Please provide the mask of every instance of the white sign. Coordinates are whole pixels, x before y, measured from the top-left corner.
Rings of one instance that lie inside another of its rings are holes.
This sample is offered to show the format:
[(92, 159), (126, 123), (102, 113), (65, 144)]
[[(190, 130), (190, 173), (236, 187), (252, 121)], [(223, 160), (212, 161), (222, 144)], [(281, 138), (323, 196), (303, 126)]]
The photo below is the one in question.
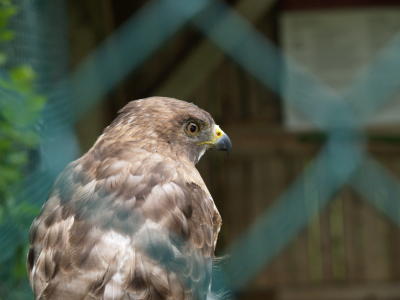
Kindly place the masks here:
[[(283, 14), (281, 18), (281, 35), (284, 52), (322, 81), (340, 94), (350, 88), (354, 81), (377, 55), (381, 49), (391, 41), (396, 34), (400, 32), (400, 8), (364, 8), (360, 9), (350, 9), (315, 11), (290, 11)], [(385, 105), (368, 121), (368, 125), (382, 127), (389, 125), (400, 125), (400, 92), (394, 98)], [(301, 112), (291, 105), (285, 104), (285, 123), (288, 128), (295, 131), (313, 129), (314, 127)], [(285, 74), (284, 95), (295, 100), (293, 85), (296, 79), (288, 73)]]

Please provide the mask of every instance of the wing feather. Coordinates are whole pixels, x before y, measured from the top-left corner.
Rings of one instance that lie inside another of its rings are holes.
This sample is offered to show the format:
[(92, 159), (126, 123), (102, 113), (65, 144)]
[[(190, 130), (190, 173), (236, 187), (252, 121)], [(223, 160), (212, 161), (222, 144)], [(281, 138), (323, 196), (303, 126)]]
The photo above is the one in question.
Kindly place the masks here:
[(37, 299), (205, 299), (210, 282), (211, 266), (215, 244), (216, 227), (219, 231), (219, 225), (214, 224), (216, 210), (211, 197), (196, 169), (185, 166), (171, 159), (167, 159), (158, 154), (137, 150), (134, 163), (120, 157), (99, 161), (92, 155), (87, 155), (69, 165), (57, 181), (51, 196), (44, 206), (41, 213), (32, 225), (30, 237), (31, 246), (28, 257), (28, 266), (30, 278)]

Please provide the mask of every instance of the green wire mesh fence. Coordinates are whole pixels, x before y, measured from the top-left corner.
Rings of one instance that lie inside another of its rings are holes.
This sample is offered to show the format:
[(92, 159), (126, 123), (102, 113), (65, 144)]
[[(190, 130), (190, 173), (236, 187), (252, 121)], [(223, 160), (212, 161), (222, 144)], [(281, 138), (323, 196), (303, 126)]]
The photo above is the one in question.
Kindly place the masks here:
[[(395, 38), (344, 95), (338, 95), (290, 58), (285, 55), (229, 6), (220, 1), (178, 0), (154, 0), (146, 4), (97, 49), (72, 73), (68, 71), (67, 1), (62, 0), (17, 0), (13, 3), (18, 9), (9, 26), (15, 35), (14, 39), (5, 43), (3, 47), (9, 58), (1, 70), (2, 81), (9, 81), (12, 66), (27, 64), (36, 72), (35, 91), (47, 100), (40, 119), (30, 125), (39, 137), (38, 146), (26, 152), (35, 157), (33, 165), (26, 169), (24, 178), (13, 191), (12, 201), (23, 204), (16, 207), (24, 212), (21, 220), (14, 219), (17, 212), (2, 210), (0, 229), (0, 255), (1, 275), (0, 293), (9, 295), (8, 299), (28, 299), (32, 297), (26, 279), (22, 278), (17, 282), (7, 281), (11, 273), (21, 274), (21, 262), (16, 262), (20, 252), (26, 250), (27, 232), (33, 216), (47, 197), (49, 190), (57, 175), (67, 163), (77, 157), (79, 151), (73, 127), (103, 95), (111, 90), (129, 73), (139, 66), (180, 29), (185, 26), (194, 26), (222, 50), (228, 56), (263, 84), (286, 99), (288, 103), (304, 113), (310, 120), (327, 133), (327, 141), (317, 157), (248, 231), (225, 251), (229, 257), (213, 275), (213, 290), (234, 292), (241, 289), (293, 239), (308, 223), (312, 217), (319, 213), (345, 184), (350, 184), (369, 201), (396, 223), (400, 225), (399, 205), (396, 201), (400, 185), (388, 172), (365, 151), (363, 126), (366, 119), (398, 89), (400, 78), (397, 74), (400, 67), (400, 37)], [(0, 85), (0, 107), (3, 113), (13, 105), (15, 111), (23, 111), (23, 101), (17, 100), (25, 95), (15, 95), (10, 87)], [(295, 76), (297, 84), (293, 87), (295, 96), (283, 94), (285, 72)], [(305, 183), (313, 185), (315, 198), (310, 200), (304, 192)], [(389, 193), (378, 199), (373, 190), (384, 187)], [(306, 205), (313, 200), (314, 206)], [(246, 264), (241, 260), (246, 256)], [(12, 270), (6, 266), (16, 266)]]

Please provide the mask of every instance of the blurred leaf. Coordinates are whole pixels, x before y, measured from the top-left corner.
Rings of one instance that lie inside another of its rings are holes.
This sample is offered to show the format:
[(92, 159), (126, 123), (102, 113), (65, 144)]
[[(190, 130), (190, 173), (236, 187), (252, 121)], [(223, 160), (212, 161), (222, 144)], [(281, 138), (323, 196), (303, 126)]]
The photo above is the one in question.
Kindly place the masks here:
[(7, 162), (10, 164), (15, 165), (22, 165), (27, 163), (27, 159), (28, 157), (26, 152), (24, 151), (15, 151), (17, 152), (10, 153), (7, 158)]
[(5, 53), (0, 52), (0, 66), (5, 64), (7, 60), (7, 57)]
[(37, 206), (30, 203), (24, 202), (14, 205), (11, 211), (10, 210), (10, 215), (14, 217), (13, 218), (17, 219), (23, 223), (24, 219), (29, 218), (29, 225), (34, 217), (39, 214), (41, 208)]
[[(27, 280), (25, 264), (27, 248), (28, 231), (33, 218), (39, 213), (40, 208), (32, 204), (16, 199), (15, 192), (21, 184), (25, 171), (30, 162), (30, 153), (38, 147), (39, 137), (35, 129), (47, 100), (36, 92), (35, 85), (36, 74), (30, 65), (12, 65), (6, 64), (7, 56), (7, 51), (0, 53), (0, 65), (3, 65), (0, 74), (0, 244), (1, 248), (0, 255), (0, 299), (27, 299), (33, 297)], [(0, 42), (4, 49), (8, 49), (6, 45), (14, 36), (14, 32), (8, 28), (8, 23), (18, 10), (11, 0), (0, 0)]]
[(32, 148), (37, 145), (39, 141), (39, 137), (37, 135), (34, 131), (27, 131), (22, 133), (24, 144), (26, 146), (30, 148)]
[(46, 98), (42, 96), (37, 95), (30, 98), (32, 99), (31, 104), (32, 109), (36, 112), (37, 112), (41, 111), (44, 107), (46, 102)]
[(3, 42), (12, 40), (14, 37), (14, 33), (12, 31), (8, 30), (0, 30), (0, 41), (2, 41)]
[(7, 24), (10, 18), (16, 14), (17, 10), (15, 6), (11, 5), (4, 5), (4, 4), (0, 2), (0, 28), (5, 27)]
[(15, 182), (19, 180), (21, 175), (19, 171), (11, 166), (7, 165), (2, 165), (4, 166), (0, 166), (0, 174), (2, 175), (0, 181), (2, 180), (10, 182)]
[(12, 142), (11, 140), (2, 138), (1, 133), (0, 134), (0, 153), (5, 153), (6, 149), (9, 149), (11, 146)]
[(31, 88), (33, 83), (33, 81), (35, 78), (35, 73), (31, 67), (27, 65), (21, 65), (10, 70), (10, 75), (11, 79), (18, 87), (27, 88)]
[(26, 262), (26, 254), (28, 251), (28, 247), (29, 247), (26, 243), (25, 247), (21, 248), (20, 249), (16, 256), (16, 263), (13, 272), (14, 276), (18, 279), (22, 279), (27, 277)]

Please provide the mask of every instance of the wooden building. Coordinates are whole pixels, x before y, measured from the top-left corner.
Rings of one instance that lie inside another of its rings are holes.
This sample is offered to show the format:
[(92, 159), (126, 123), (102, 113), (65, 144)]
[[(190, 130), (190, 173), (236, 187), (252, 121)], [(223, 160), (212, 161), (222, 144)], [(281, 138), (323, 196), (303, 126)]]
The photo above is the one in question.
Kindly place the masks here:
[[(138, 68), (134, 70), (94, 108), (77, 126), (82, 148), (86, 150), (109, 122), (114, 118), (117, 110), (130, 100), (156, 95), (169, 96), (190, 101), (211, 112), (217, 121), (231, 137), (234, 145), (234, 150), (228, 157), (217, 153), (210, 153), (200, 162), (199, 167), (222, 214), (223, 225), (218, 246), (218, 253), (223, 253), (228, 246), (247, 231), (262, 213), (273, 205), (317, 154), (324, 142), (323, 135), (315, 130), (296, 132), (288, 130), (285, 124), (285, 108), (282, 98), (243, 69), (193, 26), (187, 25), (167, 41)], [(320, 214), (310, 220), (308, 225), (270, 262), (263, 269), (239, 295), (238, 299), (308, 300), (345, 300), (400, 299), (400, 227), (383, 215), (350, 187), (344, 186)], [(71, 60), (72, 71), (95, 48), (145, 5), (145, 1), (77, 0), (69, 1)], [(346, 0), (306, 0), (237, 0), (227, 2), (242, 16), (248, 20), (263, 36), (279, 46), (282, 42), (280, 18), (284, 12), (296, 10), (331, 10), (379, 7), (386, 4), (392, 7), (400, 6), (400, 1)], [(400, 178), (400, 147), (397, 127), (368, 131), (368, 149), (372, 156), (388, 168), (393, 176)], [(386, 194), (384, 190), (375, 192)]]

